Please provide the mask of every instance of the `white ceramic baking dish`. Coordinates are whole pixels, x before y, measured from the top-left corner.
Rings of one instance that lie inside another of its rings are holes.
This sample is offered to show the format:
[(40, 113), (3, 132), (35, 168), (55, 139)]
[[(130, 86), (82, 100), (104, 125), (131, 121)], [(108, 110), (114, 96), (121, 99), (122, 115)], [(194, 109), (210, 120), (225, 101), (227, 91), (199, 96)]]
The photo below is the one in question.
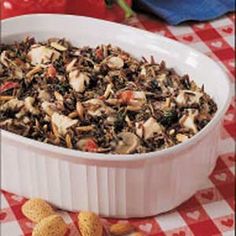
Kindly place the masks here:
[(206, 91), (214, 98), (219, 108), (214, 118), (205, 128), (192, 138), (184, 143), (164, 150), (145, 154), (123, 155), (115, 155), (88, 153), (63, 148), (34, 141), (5, 131), (1, 131), (1, 173), (2, 189), (27, 197), (40, 197), (60, 208), (72, 211), (85, 210), (91, 210), (104, 216), (125, 218), (132, 217), (141, 217), (153, 215), (170, 210), (189, 198), (204, 184), (214, 167), (217, 157), (220, 127), (222, 118), (228, 106), (230, 97), (230, 84), (226, 75), (216, 63), (207, 57), (191, 48), (166, 38), (148, 32), (122, 25), (84, 17), (56, 15), (28, 15), (2, 21), (2, 42), (10, 42), (21, 39), (27, 35), (34, 36), (39, 40), (44, 40), (50, 37), (65, 37), (76, 45), (83, 46), (87, 45), (94, 46), (100, 44), (112, 43), (121, 47), (137, 57), (153, 55), (157, 61), (165, 60), (168, 66), (173, 67), (180, 73), (188, 73), (199, 85), (204, 84)]

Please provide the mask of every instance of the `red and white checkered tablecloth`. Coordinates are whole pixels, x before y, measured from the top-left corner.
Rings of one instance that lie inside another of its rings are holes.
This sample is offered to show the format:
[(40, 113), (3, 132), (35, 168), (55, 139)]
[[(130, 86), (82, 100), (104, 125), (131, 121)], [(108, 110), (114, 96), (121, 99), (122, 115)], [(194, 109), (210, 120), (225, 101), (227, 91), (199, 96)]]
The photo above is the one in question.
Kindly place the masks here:
[[(234, 217), (235, 201), (234, 197), (235, 189), (235, 167), (236, 156), (234, 152), (234, 138), (236, 138), (236, 106), (234, 97), (230, 107), (224, 119), (224, 127), (222, 131), (222, 154), (218, 159), (216, 167), (205, 184), (205, 187), (189, 200), (176, 209), (164, 214), (155, 217), (130, 220), (128, 221), (144, 233), (144, 235), (157, 236), (217, 236), (221, 235), (226, 236), (233, 236), (235, 220)], [(195, 48), (211, 57), (221, 65), (227, 72), (232, 81), (232, 87), (234, 83), (235, 67), (234, 29), (235, 14), (230, 14), (217, 20), (205, 23), (194, 23), (177, 26), (170, 26), (156, 19), (143, 15), (139, 15), (128, 22), (127, 24), (169, 37)], [(1, 231), (1, 235), (6, 236), (31, 235), (34, 225), (21, 214), (21, 206), (27, 199), (1, 190), (1, 209), (0, 213)], [(76, 223), (76, 213), (63, 212), (59, 212), (70, 226), (69, 236), (75, 236), (79, 235), (78, 229)], [(102, 219), (106, 228), (109, 224), (117, 222), (119, 220)]]

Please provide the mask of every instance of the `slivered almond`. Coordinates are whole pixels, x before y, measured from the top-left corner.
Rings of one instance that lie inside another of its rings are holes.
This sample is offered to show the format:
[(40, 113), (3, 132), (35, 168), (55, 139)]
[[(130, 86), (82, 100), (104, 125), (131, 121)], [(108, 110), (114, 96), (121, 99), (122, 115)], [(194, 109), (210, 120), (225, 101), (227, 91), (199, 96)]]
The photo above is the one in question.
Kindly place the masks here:
[(14, 96), (0, 96), (0, 100), (2, 101), (6, 101), (9, 100), (14, 99)]
[(39, 66), (36, 66), (26, 74), (26, 77), (30, 77), (35, 74), (39, 72), (41, 72), (42, 68), (42, 67), (38, 65)]
[(78, 112), (76, 111), (71, 112), (68, 116), (68, 117), (72, 119), (78, 117)]
[(131, 224), (127, 223), (116, 223), (118, 224), (111, 225), (109, 230), (112, 235), (115, 236), (121, 236), (129, 234), (135, 230), (135, 229)]
[(55, 214), (55, 212), (51, 206), (45, 201), (41, 199), (37, 198), (33, 198), (24, 203), (24, 204), (22, 207), (22, 212), (26, 217), (32, 221), (37, 223), (41, 221), (42, 219), (51, 215)]
[(51, 121), (52, 130), (54, 135), (58, 138), (60, 137), (60, 134), (59, 134), (57, 126), (53, 123)]
[(68, 65), (67, 63), (66, 70), (67, 72), (71, 72), (74, 66), (77, 61), (77, 58), (73, 59)]
[(91, 212), (80, 212), (78, 216), (78, 225), (81, 235), (82, 236), (102, 236), (103, 234), (103, 227), (101, 222), (99, 218), (95, 213)]
[(71, 138), (69, 134), (66, 134), (66, 135), (65, 139), (67, 148), (68, 148), (72, 149), (73, 147), (71, 140)]
[(82, 120), (84, 116), (84, 108), (81, 102), (77, 102), (76, 105), (76, 110), (78, 114), (80, 119)]
[(67, 48), (60, 44), (56, 42), (51, 42), (50, 46), (58, 50), (59, 51), (66, 51), (67, 49)]
[(76, 130), (80, 132), (85, 132), (92, 131), (94, 128), (94, 126), (90, 125), (88, 126), (84, 126), (76, 127)]

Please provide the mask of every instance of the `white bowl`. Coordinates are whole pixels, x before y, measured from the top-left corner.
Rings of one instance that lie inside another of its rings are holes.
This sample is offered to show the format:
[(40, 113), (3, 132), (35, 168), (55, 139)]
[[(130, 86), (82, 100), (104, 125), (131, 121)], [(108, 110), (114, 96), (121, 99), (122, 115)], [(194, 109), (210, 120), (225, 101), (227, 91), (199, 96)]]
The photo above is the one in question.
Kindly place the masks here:
[(218, 110), (213, 120), (201, 131), (188, 141), (165, 150), (144, 154), (118, 155), (87, 153), (42, 143), (2, 130), (1, 169), (2, 189), (27, 197), (40, 197), (60, 208), (72, 211), (89, 210), (96, 212), (104, 216), (124, 218), (135, 217), (144, 217), (167, 211), (177, 206), (192, 196), (204, 183), (213, 169), (217, 158), (220, 124), (224, 114), (229, 104), (230, 94), (230, 85), (227, 77), (220, 67), (212, 60), (191, 48), (172, 40), (145, 31), (122, 25), (85, 17), (43, 14), (17, 17), (2, 21), (2, 42), (10, 42), (23, 39), (26, 35), (33, 36), (38, 40), (44, 40), (50, 37), (65, 37), (78, 46), (105, 44), (109, 43), (119, 46), (137, 57), (153, 55), (157, 61), (166, 60), (167, 66), (174, 67), (180, 74), (187, 73), (200, 85), (204, 84), (206, 92), (210, 94), (218, 105)]

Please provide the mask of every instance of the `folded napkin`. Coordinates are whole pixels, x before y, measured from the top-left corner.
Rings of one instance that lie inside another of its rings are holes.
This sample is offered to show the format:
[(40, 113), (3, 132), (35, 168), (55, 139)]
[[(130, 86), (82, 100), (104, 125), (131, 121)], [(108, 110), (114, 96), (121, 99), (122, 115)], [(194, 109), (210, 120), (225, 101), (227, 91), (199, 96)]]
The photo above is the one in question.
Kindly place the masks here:
[(135, 9), (138, 9), (150, 12), (162, 18), (171, 24), (176, 25), (182, 22), (190, 20), (194, 20), (203, 21), (213, 19), (218, 17), (228, 12), (235, 10), (235, 0), (135, 0), (134, 5)]

